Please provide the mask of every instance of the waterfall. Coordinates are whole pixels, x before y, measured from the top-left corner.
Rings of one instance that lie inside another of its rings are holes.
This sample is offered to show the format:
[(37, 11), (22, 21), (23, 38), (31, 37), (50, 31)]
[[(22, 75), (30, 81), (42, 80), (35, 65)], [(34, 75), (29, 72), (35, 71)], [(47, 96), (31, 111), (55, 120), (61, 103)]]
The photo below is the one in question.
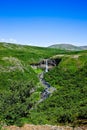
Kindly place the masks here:
[(48, 60), (46, 58), (46, 67), (45, 72), (48, 72)]

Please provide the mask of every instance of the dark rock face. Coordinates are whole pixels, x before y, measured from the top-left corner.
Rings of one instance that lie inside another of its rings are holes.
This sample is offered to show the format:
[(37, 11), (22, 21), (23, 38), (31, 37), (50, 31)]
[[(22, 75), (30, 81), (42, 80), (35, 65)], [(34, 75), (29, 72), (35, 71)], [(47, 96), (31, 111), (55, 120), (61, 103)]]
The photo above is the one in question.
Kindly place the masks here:
[(54, 59), (45, 59), (40, 62), (35, 64), (31, 64), (32, 67), (36, 68), (40, 68), (45, 69), (46, 67), (46, 62), (47, 60), (48, 70), (49, 70), (56, 66), (60, 63), (61, 59), (62, 58), (58, 58)]

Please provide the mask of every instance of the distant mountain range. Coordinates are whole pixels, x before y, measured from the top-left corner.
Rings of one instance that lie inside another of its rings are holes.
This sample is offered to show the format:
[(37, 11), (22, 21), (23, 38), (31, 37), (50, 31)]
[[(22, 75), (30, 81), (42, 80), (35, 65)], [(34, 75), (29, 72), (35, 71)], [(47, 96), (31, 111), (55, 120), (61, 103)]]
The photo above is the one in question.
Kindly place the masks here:
[(79, 47), (83, 50), (87, 50), (87, 46), (81, 46)]
[(76, 50), (76, 51), (83, 50), (87, 50), (87, 46), (77, 46), (70, 44), (55, 44), (48, 47), (51, 48), (56, 48), (66, 50), (73, 50), (71, 51)]

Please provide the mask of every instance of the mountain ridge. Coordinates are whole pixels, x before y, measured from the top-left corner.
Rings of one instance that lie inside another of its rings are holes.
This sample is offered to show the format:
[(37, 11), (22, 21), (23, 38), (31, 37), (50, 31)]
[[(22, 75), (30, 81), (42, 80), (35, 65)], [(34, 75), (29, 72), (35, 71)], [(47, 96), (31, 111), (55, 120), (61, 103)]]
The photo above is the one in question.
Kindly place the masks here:
[(62, 43), (60, 44), (54, 44), (48, 47), (51, 48), (56, 48), (61, 49), (74, 51), (73, 50), (79, 51), (82, 50), (87, 50), (87, 46), (78, 46), (71, 44)]

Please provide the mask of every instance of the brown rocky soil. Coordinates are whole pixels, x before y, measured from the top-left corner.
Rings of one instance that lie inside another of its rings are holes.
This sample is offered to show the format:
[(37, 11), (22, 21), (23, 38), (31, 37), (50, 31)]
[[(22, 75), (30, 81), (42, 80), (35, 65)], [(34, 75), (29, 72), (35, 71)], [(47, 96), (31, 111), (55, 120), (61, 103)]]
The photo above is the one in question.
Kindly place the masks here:
[(27, 124), (22, 127), (13, 126), (9, 126), (3, 127), (7, 130), (87, 130), (87, 126), (83, 126), (74, 128), (67, 126), (58, 126), (44, 125), (31, 125)]

